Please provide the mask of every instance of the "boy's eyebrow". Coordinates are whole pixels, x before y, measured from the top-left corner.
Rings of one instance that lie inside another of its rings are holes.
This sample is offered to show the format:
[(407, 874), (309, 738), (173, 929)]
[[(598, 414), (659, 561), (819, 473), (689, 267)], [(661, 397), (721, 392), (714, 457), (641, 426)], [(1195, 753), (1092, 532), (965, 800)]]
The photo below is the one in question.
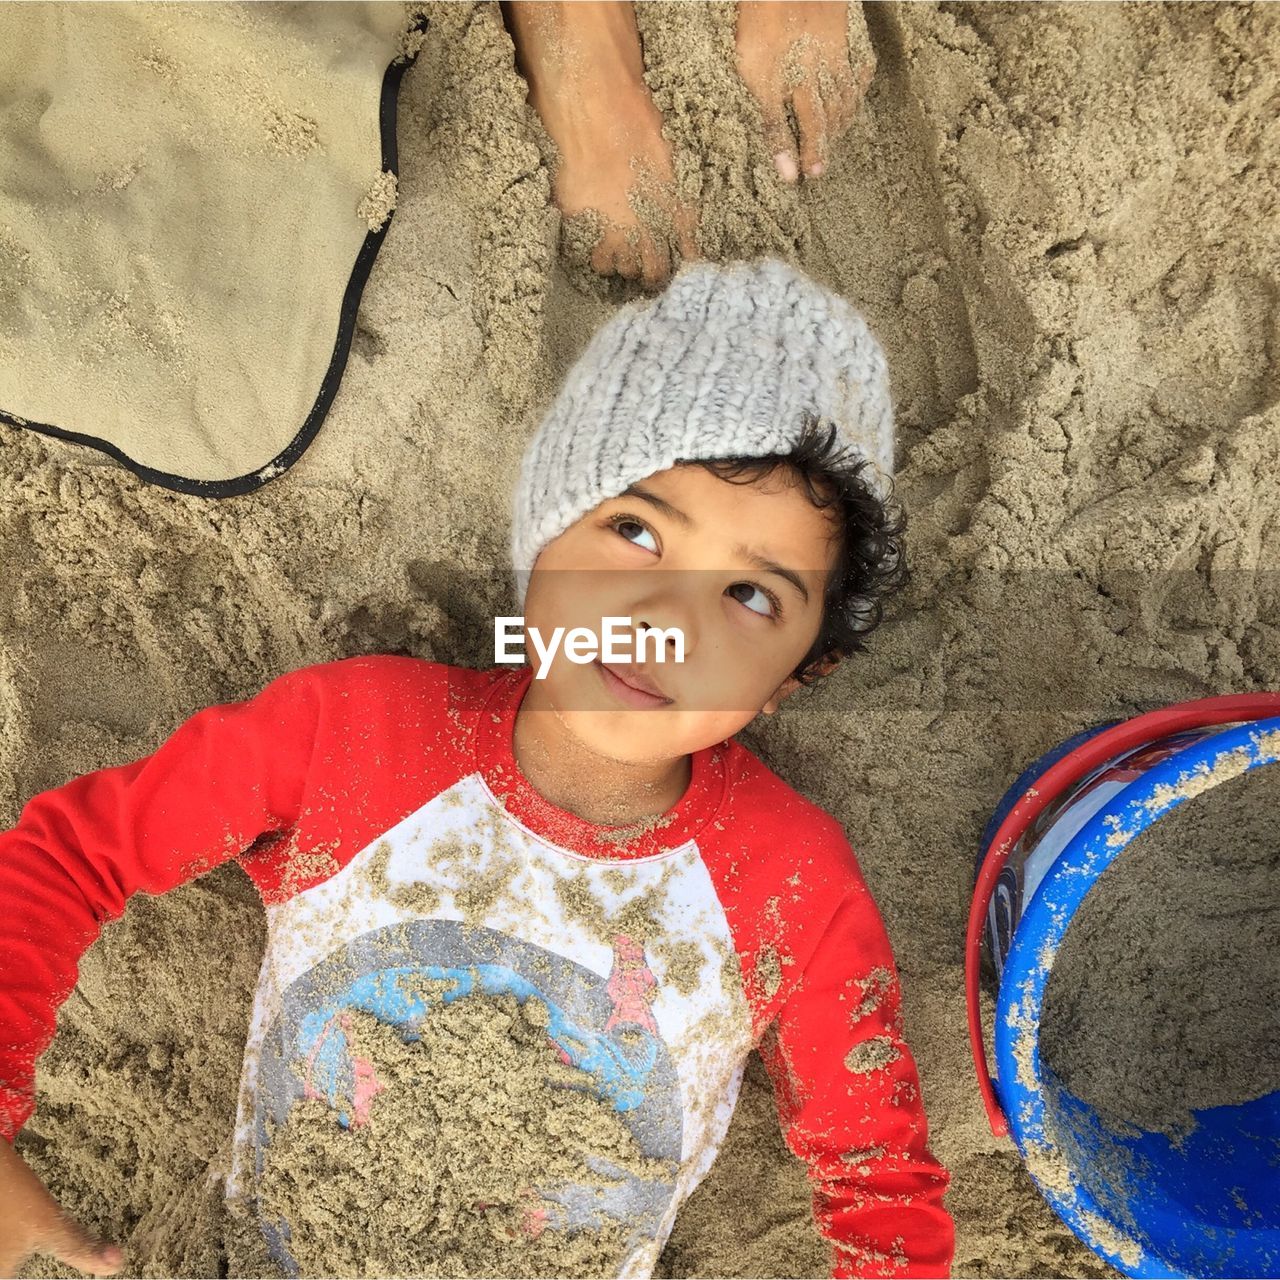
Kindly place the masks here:
[[(734, 549), (734, 554), (761, 570), (778, 575), (793, 585), (807, 604), (809, 600), (809, 593), (803, 581), (796, 572), (778, 564), (751, 548), (739, 543)], [(650, 503), (660, 511), (686, 528), (694, 528), (695, 522), (689, 515), (636, 482), (627, 486), (620, 496), (635, 496)]]
[(628, 485), (622, 492), (622, 496), (636, 496), (650, 503), (665, 515), (675, 520), (686, 528), (692, 528), (695, 523), (689, 515), (652, 492), (644, 488), (638, 483)]
[(809, 594), (803, 581), (797, 573), (770, 560), (757, 551), (740, 544), (734, 550), (734, 554), (744, 559), (761, 570), (775, 574), (790, 582), (798, 591), (807, 605), (809, 601)]

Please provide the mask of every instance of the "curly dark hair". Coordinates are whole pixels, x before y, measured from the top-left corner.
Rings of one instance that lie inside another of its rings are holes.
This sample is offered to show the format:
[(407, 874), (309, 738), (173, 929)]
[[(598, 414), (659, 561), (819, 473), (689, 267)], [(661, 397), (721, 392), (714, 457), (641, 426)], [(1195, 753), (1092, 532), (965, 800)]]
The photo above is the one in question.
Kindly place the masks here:
[(891, 493), (882, 502), (863, 475), (869, 465), (863, 456), (839, 439), (836, 424), (811, 413), (806, 416), (801, 438), (787, 454), (691, 460), (726, 481), (749, 484), (784, 466), (791, 468), (805, 485), (807, 498), (819, 509), (835, 506), (840, 522), (840, 550), (825, 591), (822, 620), (817, 638), (792, 675), (803, 685), (813, 685), (819, 677), (816, 667), (824, 657), (865, 651), (864, 638), (883, 621), (883, 601), (906, 586), (911, 577), (905, 558), (906, 515)]

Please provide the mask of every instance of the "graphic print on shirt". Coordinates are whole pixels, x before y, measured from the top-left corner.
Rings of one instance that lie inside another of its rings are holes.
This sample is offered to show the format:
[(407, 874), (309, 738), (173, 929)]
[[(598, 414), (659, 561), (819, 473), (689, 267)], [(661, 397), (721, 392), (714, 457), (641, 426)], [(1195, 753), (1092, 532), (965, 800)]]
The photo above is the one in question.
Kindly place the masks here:
[[(602, 1237), (626, 1236), (611, 1275), (649, 1275), (682, 1202), (710, 1167), (732, 1115), (752, 1035), (727, 921), (694, 841), (652, 857), (624, 860), (576, 855), (527, 830), (499, 804), (481, 776), (461, 779), (357, 854), (331, 878), (267, 909), (268, 939), (246, 1047), (228, 1196), (257, 1195), (271, 1129), (302, 1103), (332, 1112), (333, 1133), (376, 1118), (382, 1094), (375, 1064), (357, 1041), (374, 1018), (409, 1044), (443, 1014), (497, 999), (546, 1006), (545, 1052), (611, 1113), (642, 1157), (643, 1176), (600, 1168), (579, 1181), (593, 1186), (541, 1185), (533, 1209), (547, 1228), (600, 1220)], [(268, 1244), (288, 1269), (288, 1235), (279, 1223), (263, 1223)]]
[[(354, 940), (293, 983), (263, 1044), (255, 1120), (255, 1175), (260, 1180), (269, 1139), (267, 1121), (284, 1126), (294, 1103), (303, 1098), (326, 1101), (336, 1126), (349, 1130), (367, 1124), (377, 1096), (386, 1086), (352, 1034), (352, 1012), (362, 1011), (398, 1028), (405, 1040), (416, 1041), (433, 1008), (470, 998), (510, 995), (521, 1006), (532, 997), (546, 1007), (546, 1035), (561, 1061), (583, 1075), (580, 1083), (547, 1086), (587, 1089), (619, 1113), (645, 1156), (670, 1168), (672, 1176), (652, 1181), (600, 1155), (587, 1160), (600, 1179), (600, 1188), (573, 1183), (532, 1187), (538, 1217), (526, 1225), (528, 1231), (598, 1229), (609, 1218), (630, 1228), (626, 1254), (655, 1233), (673, 1195), (681, 1147), (681, 1114), (675, 1071), (650, 1009), (655, 979), (645, 959), (643, 945), (622, 934), (614, 938), (614, 967), (606, 980), (559, 955), (494, 931), (447, 920), (423, 920), (375, 931)], [(300, 1271), (289, 1249), (289, 1227), (259, 1210), (261, 1226), (274, 1258), (293, 1276)]]

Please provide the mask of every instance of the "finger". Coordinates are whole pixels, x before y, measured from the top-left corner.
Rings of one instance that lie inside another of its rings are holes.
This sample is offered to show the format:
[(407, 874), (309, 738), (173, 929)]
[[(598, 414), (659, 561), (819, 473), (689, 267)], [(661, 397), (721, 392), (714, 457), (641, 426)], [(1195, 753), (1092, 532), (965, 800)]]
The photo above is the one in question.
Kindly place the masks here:
[(811, 82), (797, 87), (792, 100), (800, 136), (800, 167), (807, 176), (817, 176), (825, 169), (827, 145), (827, 114), (822, 100)]

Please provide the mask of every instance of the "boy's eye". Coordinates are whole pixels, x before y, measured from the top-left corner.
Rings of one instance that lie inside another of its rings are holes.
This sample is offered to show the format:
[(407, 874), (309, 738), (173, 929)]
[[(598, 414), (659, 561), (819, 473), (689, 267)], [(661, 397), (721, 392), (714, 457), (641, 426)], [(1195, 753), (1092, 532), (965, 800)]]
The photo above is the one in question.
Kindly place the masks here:
[[(732, 594), (745, 588), (746, 596), (733, 595), (749, 610), (765, 618), (781, 619), (783, 612), (781, 601), (775, 593), (750, 582), (733, 583), (727, 590)], [(643, 521), (626, 513), (615, 513), (608, 517), (606, 523), (627, 541), (656, 553), (660, 553), (653, 533)], [(649, 546), (639, 540), (646, 536), (650, 541)]]
[[(780, 603), (774, 594), (750, 582), (739, 582), (731, 585), (727, 590), (734, 592), (740, 589), (745, 589), (748, 594), (745, 599), (740, 596), (735, 596), (749, 609), (766, 617), (781, 615)], [(753, 596), (759, 596), (765, 607), (759, 609), (749, 602)]]
[[(622, 531), (627, 528), (638, 531), (653, 540), (653, 534), (642, 522), (626, 514), (618, 514), (610, 517), (608, 522), (622, 537), (636, 545), (645, 546), (638, 539)], [(653, 545), (644, 547), (656, 553), (659, 549), (653, 541)]]

